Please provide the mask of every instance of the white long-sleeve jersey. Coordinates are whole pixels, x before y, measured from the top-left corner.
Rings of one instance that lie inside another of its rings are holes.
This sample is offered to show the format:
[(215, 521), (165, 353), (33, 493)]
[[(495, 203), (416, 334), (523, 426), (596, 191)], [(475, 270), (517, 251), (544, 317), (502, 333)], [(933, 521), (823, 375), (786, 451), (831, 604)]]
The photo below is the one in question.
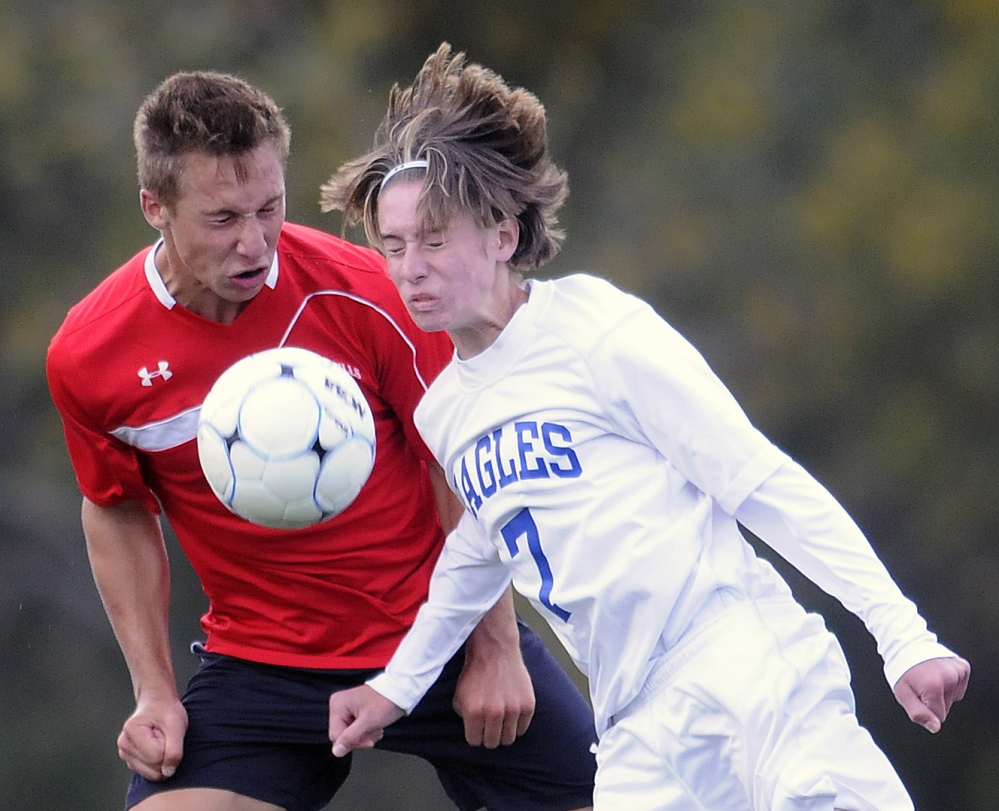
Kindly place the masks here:
[(911, 602), (901, 593), (854, 522), (826, 490), (753, 427), (738, 404), (695, 349), (645, 303), (596, 278), (578, 275), (555, 281), (532, 281), (529, 297), (491, 347), (469, 361), (454, 360), (430, 388), (416, 411), (417, 425), (467, 511), (448, 540), (432, 579), (429, 600), (384, 673), (369, 683), (407, 712), (418, 702), (446, 662), (510, 582), (535, 605), (588, 680), (599, 733), (636, 696), (657, 660), (696, 624), (705, 607), (742, 600), (793, 599), (787, 585), (769, 563), (757, 556), (738, 528), (740, 522), (862, 619), (877, 641), (890, 685), (917, 662), (954, 654), (938, 643)]

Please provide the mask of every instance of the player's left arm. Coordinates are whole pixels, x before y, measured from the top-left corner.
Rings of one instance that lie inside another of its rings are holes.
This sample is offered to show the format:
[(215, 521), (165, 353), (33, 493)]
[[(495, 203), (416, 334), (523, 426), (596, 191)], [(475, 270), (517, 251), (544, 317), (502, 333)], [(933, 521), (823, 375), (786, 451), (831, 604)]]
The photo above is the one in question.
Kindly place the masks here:
[[(466, 642), (465, 663), (454, 695), (454, 709), (464, 720), (466, 739), (470, 745), (491, 748), (512, 743), (527, 730), (535, 709), (534, 690), (520, 651), (520, 638), (511, 590), (509, 586), (502, 597), (483, 617)], [(445, 482), (443, 471), (436, 465), (430, 465), (431, 478), (442, 524), (447, 533), (457, 526), (463, 507)]]
[(938, 642), (913, 602), (904, 595), (874, 551), (865, 535), (834, 497), (797, 463), (789, 459), (781, 468), (750, 494), (736, 512), (734, 517), (827, 593), (835, 597), (849, 610), (861, 618), (877, 643), (887, 681), (911, 719), (934, 733), (939, 730), (953, 703), (964, 696), (970, 675), (969, 663)]
[(454, 695), (454, 708), (464, 721), (467, 742), (473, 746), (480, 745), (490, 748), (511, 744), (528, 729), (535, 710), (535, 696), (531, 679), (521, 656), (512, 592), (509, 587), (498, 602), (482, 619), (467, 641), (465, 651), (465, 663)]
[(894, 694), (912, 721), (922, 726), (932, 733), (938, 732), (946, 718), (953, 703), (963, 698), (970, 678), (970, 663), (959, 657), (945, 657), (924, 661), (908, 669), (894, 686)]
[(887, 680), (912, 719), (934, 732), (953, 703), (965, 694), (970, 665), (938, 642), (912, 601), (905, 597), (857, 525), (833, 496), (799, 465), (778, 450), (751, 423), (737, 402), (696, 350), (648, 307), (636, 312), (602, 343), (596, 368), (609, 413), (615, 417), (622, 433), (650, 442), (691, 482), (717, 499), (720, 505), (809, 579), (861, 618), (877, 642)]

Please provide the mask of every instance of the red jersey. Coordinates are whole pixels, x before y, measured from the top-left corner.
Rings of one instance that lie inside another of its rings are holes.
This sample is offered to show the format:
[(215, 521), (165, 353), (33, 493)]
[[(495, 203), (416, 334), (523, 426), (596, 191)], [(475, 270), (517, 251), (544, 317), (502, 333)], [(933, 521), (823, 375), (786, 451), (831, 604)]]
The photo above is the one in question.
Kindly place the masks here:
[[(444, 333), (424, 333), (414, 325), (376, 253), (303, 226), (285, 224), (267, 283), (231, 325), (215, 324), (175, 304), (153, 264), (154, 249), (145, 249), (111, 275), (71, 310), (49, 347), (47, 366), (50, 390), (63, 421), (69, 451), (82, 494), (101, 507), (136, 498), (158, 513), (162, 506), (211, 603), (202, 620), (209, 650), (267, 663), (314, 668), (368, 668), (384, 666), (426, 599), (429, 577), (443, 542), (425, 462), (432, 460), (411, 419), (425, 388), (451, 358), (452, 346)], [(216, 378), (237, 359), (261, 350), (286, 344), (310, 349), (343, 365), (357, 381), (372, 408), (377, 434), (376, 460), (368, 481), (351, 507), (329, 521), (301, 530), (273, 530), (252, 525), (229, 512), (214, 496), (201, 471), (196, 449), (196, 427), (200, 405)]]

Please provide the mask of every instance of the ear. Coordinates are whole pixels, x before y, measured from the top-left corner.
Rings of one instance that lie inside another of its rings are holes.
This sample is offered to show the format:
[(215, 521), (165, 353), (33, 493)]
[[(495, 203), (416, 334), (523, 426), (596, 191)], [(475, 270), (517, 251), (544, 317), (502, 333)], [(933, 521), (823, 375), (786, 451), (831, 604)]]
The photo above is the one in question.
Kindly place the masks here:
[(519, 236), (520, 228), (519, 221), (514, 217), (508, 217), (497, 224), (498, 249), (498, 257), (500, 261), (507, 262), (512, 258), (519, 244)]
[(150, 225), (155, 229), (161, 232), (166, 227), (167, 221), (167, 215), (166, 206), (161, 202), (156, 194), (146, 189), (140, 189), (140, 207), (145, 218)]

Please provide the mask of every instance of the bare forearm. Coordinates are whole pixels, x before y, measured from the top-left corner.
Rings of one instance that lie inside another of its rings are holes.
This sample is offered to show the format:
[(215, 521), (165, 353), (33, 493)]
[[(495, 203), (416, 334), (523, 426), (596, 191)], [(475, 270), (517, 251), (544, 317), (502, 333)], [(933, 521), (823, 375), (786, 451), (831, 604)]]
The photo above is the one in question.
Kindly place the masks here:
[(508, 587), (498, 601), (481, 619), (469, 638), (467, 644), (468, 655), (472, 658), (482, 655), (496, 655), (504, 652), (508, 653), (516, 652), (519, 657), (519, 635), (513, 598), (512, 587)]
[(457, 525), (464, 510), (462, 504), (448, 486), (443, 470), (437, 464), (428, 464), (428, 470), (440, 522), (445, 534), (449, 534)]
[(129, 670), (137, 700), (146, 694), (176, 697), (176, 686), (170, 650), (168, 616), (170, 585), (169, 566), (161, 529), (157, 517), (137, 503), (126, 503), (113, 508), (101, 508), (85, 499), (82, 514), (92, 572), (106, 612)]

